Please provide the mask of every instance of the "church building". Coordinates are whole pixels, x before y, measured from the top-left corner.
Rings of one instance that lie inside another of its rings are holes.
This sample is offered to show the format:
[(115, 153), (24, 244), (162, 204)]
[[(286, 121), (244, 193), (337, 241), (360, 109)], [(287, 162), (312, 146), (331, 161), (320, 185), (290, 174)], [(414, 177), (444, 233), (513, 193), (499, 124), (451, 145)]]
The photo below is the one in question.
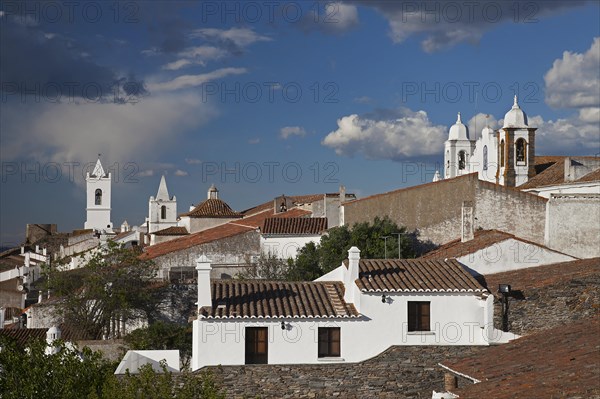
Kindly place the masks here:
[(460, 113), (456, 123), (450, 128), (448, 139), (445, 143), (444, 164), (444, 178), (452, 178), (466, 174), (477, 172), (479, 179), (509, 187), (516, 187), (525, 183), (536, 174), (535, 167), (535, 133), (537, 129), (529, 126), (525, 112), (521, 109), (515, 95), (513, 107), (505, 114), (503, 127), (496, 131), (487, 126), (483, 129), (480, 137), (475, 140), (469, 137), (468, 127), (462, 123)]
[(113, 224), (111, 221), (111, 182), (112, 177), (110, 172), (106, 173), (103, 168), (99, 157), (91, 174), (88, 172), (86, 175), (86, 183), (87, 207), (86, 206), (87, 217), (83, 228), (113, 233)]

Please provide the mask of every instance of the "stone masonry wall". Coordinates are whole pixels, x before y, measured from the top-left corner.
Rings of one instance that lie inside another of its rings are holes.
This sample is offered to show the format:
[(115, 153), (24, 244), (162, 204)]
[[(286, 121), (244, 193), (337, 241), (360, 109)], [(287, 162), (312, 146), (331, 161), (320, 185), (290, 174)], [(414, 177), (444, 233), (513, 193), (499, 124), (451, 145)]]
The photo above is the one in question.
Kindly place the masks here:
[(228, 398), (362, 398), (431, 398), (432, 390), (443, 391), (444, 372), (437, 364), (451, 358), (463, 355), (474, 354), (482, 351), (487, 347), (441, 346), (394, 346), (378, 356), (360, 363), (346, 364), (302, 365), (268, 365), (222, 366), (208, 367), (201, 369), (210, 371), (219, 387), (225, 391)]
[(155, 263), (163, 270), (163, 277), (168, 277), (166, 270), (176, 267), (177, 268), (188, 267), (193, 271), (196, 265), (196, 258), (203, 254), (207, 256), (213, 264), (213, 269), (211, 273), (211, 278), (221, 278), (222, 274), (236, 275), (239, 270), (240, 266), (244, 266), (249, 258), (260, 254), (260, 233), (254, 230), (245, 233), (176, 251), (172, 253), (161, 256), (154, 259)]
[(546, 199), (535, 195), (500, 186), (479, 180), (475, 198), (475, 228), (497, 229), (543, 245), (546, 213)]
[(422, 240), (430, 240), (438, 245), (460, 237), (461, 228), (460, 221), (462, 201), (474, 201), (477, 178), (475, 174), (455, 178), (421, 185), (377, 195), (353, 202), (346, 203), (344, 207), (345, 223), (349, 226), (360, 222), (371, 221), (376, 217), (388, 217), (400, 226), (404, 226), (410, 231), (418, 229)]

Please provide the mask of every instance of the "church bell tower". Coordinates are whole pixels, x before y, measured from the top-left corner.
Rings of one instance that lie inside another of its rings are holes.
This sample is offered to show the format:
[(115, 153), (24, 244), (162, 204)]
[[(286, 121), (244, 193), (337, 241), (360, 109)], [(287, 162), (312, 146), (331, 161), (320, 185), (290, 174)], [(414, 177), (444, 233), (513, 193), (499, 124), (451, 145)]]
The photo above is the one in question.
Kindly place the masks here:
[(112, 232), (113, 226), (111, 220), (111, 173), (105, 172), (101, 163), (100, 154), (91, 175), (88, 171), (86, 175), (86, 180), (87, 208), (86, 206), (87, 217), (84, 226), (85, 229), (92, 229), (100, 231)]

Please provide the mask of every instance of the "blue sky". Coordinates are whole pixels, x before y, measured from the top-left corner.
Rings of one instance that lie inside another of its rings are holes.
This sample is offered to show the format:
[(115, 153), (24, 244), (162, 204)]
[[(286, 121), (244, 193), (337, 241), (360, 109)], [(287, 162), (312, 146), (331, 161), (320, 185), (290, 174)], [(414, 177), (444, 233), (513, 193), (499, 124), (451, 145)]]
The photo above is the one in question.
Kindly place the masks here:
[(503, 118), (516, 91), (532, 125), (538, 127), (537, 154), (599, 155), (600, 81), (600, 11), (597, 2), (561, 1), (537, 2), (433, 2), (350, 1), (346, 2), (122, 2), (116, 3), (96, 2), (5, 2), (0, 6), (1, 92), (0, 132), (2, 167), (0, 201), (0, 245), (20, 243), (26, 223), (58, 223), (61, 232), (83, 227), (85, 216), (84, 166), (101, 154), (104, 167), (114, 171), (112, 222), (117, 226), (126, 218), (131, 225), (143, 223), (149, 195), (155, 195), (161, 174), (166, 173), (170, 193), (177, 196), (180, 214), (204, 198), (211, 183), (218, 185), (222, 198), (239, 211), (278, 195), (337, 191), (340, 184), (362, 196), (429, 181), (442, 157), (443, 140), (460, 110), (474, 139), (486, 120), (493, 125)]

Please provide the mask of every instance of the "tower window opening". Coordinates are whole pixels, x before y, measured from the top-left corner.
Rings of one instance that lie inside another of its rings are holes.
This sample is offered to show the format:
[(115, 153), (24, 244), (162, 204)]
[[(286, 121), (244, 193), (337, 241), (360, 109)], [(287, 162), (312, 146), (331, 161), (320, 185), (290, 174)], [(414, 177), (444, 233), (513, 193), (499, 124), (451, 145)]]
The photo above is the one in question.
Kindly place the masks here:
[(465, 151), (460, 151), (458, 155), (458, 169), (460, 170), (464, 170), (466, 166), (466, 156)]
[(515, 154), (516, 162), (523, 165), (526, 164), (526, 143), (524, 139), (521, 138), (516, 141), (515, 146)]
[(488, 149), (487, 145), (483, 147), (483, 170), (487, 170), (488, 168)]
[(161, 219), (166, 219), (167, 215), (167, 209), (165, 205), (162, 205), (161, 208)]
[(101, 205), (102, 203), (102, 190), (100, 189), (96, 189), (95, 192), (95, 205)]
[(505, 167), (505, 143), (503, 139), (500, 144), (500, 163), (499, 163), (501, 167)]

